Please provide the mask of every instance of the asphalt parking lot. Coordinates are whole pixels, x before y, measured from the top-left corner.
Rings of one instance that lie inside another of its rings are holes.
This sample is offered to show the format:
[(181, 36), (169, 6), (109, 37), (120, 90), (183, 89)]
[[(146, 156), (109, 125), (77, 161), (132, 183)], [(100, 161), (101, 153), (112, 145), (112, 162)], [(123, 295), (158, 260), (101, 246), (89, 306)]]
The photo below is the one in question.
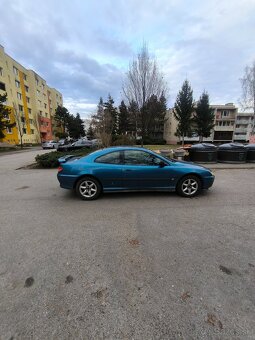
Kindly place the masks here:
[(255, 303), (255, 218), (254, 207), (255, 169), (216, 169), (216, 182), (212, 189), (193, 199), (182, 198), (172, 193), (106, 194), (96, 201), (88, 202), (81, 201), (70, 192), (60, 188), (56, 179), (56, 170), (14, 170), (32, 160), (35, 150), (24, 154), (0, 156), (0, 297), (0, 339), (186, 339), (255, 339), (254, 307)]

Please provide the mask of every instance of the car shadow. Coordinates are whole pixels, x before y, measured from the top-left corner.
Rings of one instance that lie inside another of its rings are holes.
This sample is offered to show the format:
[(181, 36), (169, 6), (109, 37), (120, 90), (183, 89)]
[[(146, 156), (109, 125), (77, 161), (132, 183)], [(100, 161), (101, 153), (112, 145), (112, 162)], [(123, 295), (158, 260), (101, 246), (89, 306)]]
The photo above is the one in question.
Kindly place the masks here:
[[(184, 200), (182, 199), (188, 200), (186, 199), (196, 200), (200, 198), (208, 197), (209, 194), (209, 196), (213, 193), (209, 190), (203, 190), (199, 195), (191, 198), (188, 198), (180, 196), (175, 192), (145, 191), (147, 192), (119, 192), (103, 193), (99, 196), (98, 200), (111, 200), (113, 201), (123, 199), (123, 200), (128, 199), (151, 199), (168, 198), (170, 197), (175, 199), (176, 200)], [(76, 194), (75, 191), (70, 190), (69, 189), (63, 197), (64, 198), (69, 200), (73, 200), (82, 201)]]

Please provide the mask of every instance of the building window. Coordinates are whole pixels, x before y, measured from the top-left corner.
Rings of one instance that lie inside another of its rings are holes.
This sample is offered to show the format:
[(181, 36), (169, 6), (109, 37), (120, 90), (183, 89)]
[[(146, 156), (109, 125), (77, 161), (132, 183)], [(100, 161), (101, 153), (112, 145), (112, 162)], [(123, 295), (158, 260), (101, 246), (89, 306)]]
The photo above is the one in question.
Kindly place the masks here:
[(39, 81), (38, 78), (35, 78), (36, 83), (37, 87), (39, 85)]
[(223, 118), (224, 117), (228, 117), (229, 115), (229, 111), (227, 110), (223, 110), (222, 113)]
[(21, 117), (21, 122), (24, 123), (25, 123), (25, 118), (23, 117)]
[(29, 107), (28, 110), (29, 114), (33, 113), (32, 112), (32, 111)]
[(42, 88), (44, 89), (45, 88), (45, 84), (42, 83)]
[(29, 87), (25, 85), (25, 89), (27, 93), (29, 91)]
[(4, 68), (0, 67), (0, 76), (3, 76), (3, 69)]
[(31, 98), (27, 97), (26, 98), (27, 103), (30, 103), (30, 99)]
[(33, 119), (29, 119), (29, 123), (31, 124), (35, 124), (34, 123)]
[(27, 80), (27, 76), (24, 72), (23, 74), (23, 79), (26, 80)]
[(19, 111), (22, 112), (23, 112), (23, 106), (22, 105), (18, 105)]
[(16, 80), (15, 79), (15, 84), (17, 88), (20, 88), (20, 82)]
[(24, 134), (28, 133), (26, 132), (26, 128), (24, 128), (22, 129)]
[(31, 129), (31, 134), (34, 134), (34, 129)]
[(0, 90), (6, 91), (6, 87), (4, 83), (0, 82)]
[(15, 75), (18, 75), (18, 70), (14, 65), (13, 67), (13, 71)]
[(22, 97), (21, 93), (17, 92), (17, 98), (21, 100), (22, 98)]
[(46, 109), (47, 108), (47, 104), (45, 102), (44, 104), (44, 108)]
[(6, 130), (8, 134), (12, 134), (12, 128), (8, 127), (7, 126)]
[(37, 88), (37, 94), (39, 97), (40, 93), (40, 92)]
[(39, 113), (41, 117), (42, 115), (42, 111), (40, 109)]

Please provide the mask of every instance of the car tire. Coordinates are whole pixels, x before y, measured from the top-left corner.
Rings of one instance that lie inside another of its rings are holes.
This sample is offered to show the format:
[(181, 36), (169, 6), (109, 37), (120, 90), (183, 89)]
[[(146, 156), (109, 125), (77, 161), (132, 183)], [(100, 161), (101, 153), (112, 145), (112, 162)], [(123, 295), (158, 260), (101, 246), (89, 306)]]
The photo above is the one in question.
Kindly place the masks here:
[(197, 176), (193, 175), (187, 175), (180, 179), (180, 180), (177, 185), (176, 190), (179, 195), (184, 197), (191, 198), (199, 194), (202, 188), (201, 181)]
[(93, 200), (97, 199), (100, 195), (102, 191), (102, 189), (101, 185), (95, 178), (87, 177), (83, 177), (76, 183), (75, 190), (77, 195), (83, 200)]

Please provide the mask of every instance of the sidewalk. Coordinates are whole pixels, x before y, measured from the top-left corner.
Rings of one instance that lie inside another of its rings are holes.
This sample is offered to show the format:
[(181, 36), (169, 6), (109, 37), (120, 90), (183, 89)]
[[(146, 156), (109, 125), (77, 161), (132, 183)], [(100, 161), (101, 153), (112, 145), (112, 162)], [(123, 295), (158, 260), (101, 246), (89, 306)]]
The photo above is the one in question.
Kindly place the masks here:
[(41, 146), (35, 146), (33, 147), (25, 147), (22, 149), (19, 148), (11, 150), (1, 151), (0, 152), (0, 156), (10, 155), (14, 154), (27, 152), (33, 150), (31, 151), (36, 150), (38, 151), (43, 149), (42, 148)]
[(217, 169), (251, 169), (255, 169), (255, 163), (235, 163), (237, 164), (231, 163), (196, 163), (198, 164), (205, 167), (212, 169), (212, 170)]

